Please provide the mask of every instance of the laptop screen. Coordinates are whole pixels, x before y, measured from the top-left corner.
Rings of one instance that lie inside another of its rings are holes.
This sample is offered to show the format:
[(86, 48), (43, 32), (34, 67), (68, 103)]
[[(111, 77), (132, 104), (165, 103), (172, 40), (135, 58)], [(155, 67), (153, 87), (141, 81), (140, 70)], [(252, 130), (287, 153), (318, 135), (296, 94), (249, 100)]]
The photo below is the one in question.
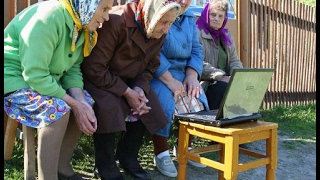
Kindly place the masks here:
[(270, 68), (244, 68), (242, 69), (235, 69), (232, 74), (230, 81), (223, 99), (221, 103), (221, 107), (223, 112), (219, 111), (217, 119), (223, 118), (224, 119), (229, 119), (240, 116), (252, 115), (253, 113), (257, 113), (260, 107), (263, 100), (271, 79), (274, 71), (274, 69)]

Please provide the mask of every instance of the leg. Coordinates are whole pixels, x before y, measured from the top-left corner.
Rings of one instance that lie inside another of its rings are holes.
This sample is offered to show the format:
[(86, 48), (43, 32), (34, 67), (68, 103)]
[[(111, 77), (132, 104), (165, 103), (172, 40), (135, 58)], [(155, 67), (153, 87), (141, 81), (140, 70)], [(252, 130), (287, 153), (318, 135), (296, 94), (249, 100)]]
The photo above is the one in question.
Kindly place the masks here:
[(181, 125), (180, 123), (179, 128), (179, 138), (178, 147), (179, 145), (178, 154), (178, 164), (179, 162), (178, 171), (178, 180), (184, 180), (186, 179), (187, 169), (187, 158), (184, 157), (184, 155), (187, 151), (188, 150), (189, 134), (186, 130), (187, 130), (187, 127), (185, 125)]
[(177, 170), (170, 156), (169, 149), (167, 142), (167, 138), (157, 135), (153, 134), (155, 135), (152, 135), (152, 138), (154, 146), (154, 151), (155, 155), (154, 160), (157, 168), (162, 174), (167, 176), (170, 177), (177, 177)]
[(270, 165), (269, 163), (266, 167), (266, 179), (271, 180), (275, 180), (276, 178), (275, 171), (276, 173), (277, 165), (277, 151), (278, 147), (277, 134), (277, 129), (272, 129), (270, 134), (271, 134), (269, 139), (266, 139), (266, 153), (267, 157), (270, 157)]
[(116, 155), (119, 160), (119, 162), (122, 167), (125, 171), (127, 173), (131, 176), (135, 178), (142, 179), (151, 179), (148, 173), (142, 169), (138, 160), (138, 155), (143, 139), (146, 129), (142, 122), (139, 120), (135, 122), (128, 122), (126, 123), (126, 127), (127, 131), (123, 133), (118, 142)]
[[(188, 160), (188, 163), (193, 166), (195, 167), (202, 168), (208, 167), (206, 165), (196, 162), (192, 160)], [(194, 136), (190, 134), (189, 135), (188, 146), (188, 150), (191, 150), (192, 148), (192, 143)], [(179, 131), (180, 125), (179, 127), (178, 125), (178, 133)], [(177, 138), (177, 142), (178, 144), (178, 140)]]
[(124, 180), (124, 179), (119, 170), (115, 161), (114, 151), (115, 145), (115, 137), (116, 133), (108, 133), (102, 134), (94, 133), (93, 138), (94, 138), (95, 154), (95, 165), (98, 171), (101, 180), (110, 180), (108, 179), (117, 180)]
[(210, 110), (220, 109), (219, 108), (219, 107), (221, 103), (223, 97), (227, 87), (228, 83), (221, 81), (217, 81), (216, 84), (210, 85), (205, 93), (207, 97)]
[(53, 123), (46, 127), (38, 129), (38, 152), (37, 156), (38, 164), (38, 180), (57, 180), (58, 178), (58, 163), (60, 152), (62, 141), (67, 128), (68, 123), (70, 114), (70, 112), (66, 114), (65, 114), (61, 119)]
[(82, 133), (79, 129), (76, 123), (73, 115), (71, 113), (67, 128), (62, 144), (60, 152), (59, 161), (58, 172), (68, 177), (74, 175), (74, 172), (72, 167), (70, 163), (71, 161), (72, 156), (77, 143)]

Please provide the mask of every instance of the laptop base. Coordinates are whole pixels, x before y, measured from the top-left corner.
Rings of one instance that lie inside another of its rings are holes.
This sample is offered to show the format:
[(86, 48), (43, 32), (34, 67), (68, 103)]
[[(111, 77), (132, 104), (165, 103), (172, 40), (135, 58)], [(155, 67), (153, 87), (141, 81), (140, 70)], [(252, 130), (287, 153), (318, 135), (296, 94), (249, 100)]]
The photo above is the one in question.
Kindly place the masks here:
[(179, 120), (193, 122), (210, 125), (221, 127), (229, 125), (231, 125), (239, 123), (251, 121), (255, 121), (261, 117), (261, 114), (259, 113), (253, 113), (252, 115), (240, 116), (234, 118), (230, 118), (220, 119), (216, 120), (217, 111), (198, 111), (200, 112), (192, 113), (188, 113), (175, 115), (175, 120)]

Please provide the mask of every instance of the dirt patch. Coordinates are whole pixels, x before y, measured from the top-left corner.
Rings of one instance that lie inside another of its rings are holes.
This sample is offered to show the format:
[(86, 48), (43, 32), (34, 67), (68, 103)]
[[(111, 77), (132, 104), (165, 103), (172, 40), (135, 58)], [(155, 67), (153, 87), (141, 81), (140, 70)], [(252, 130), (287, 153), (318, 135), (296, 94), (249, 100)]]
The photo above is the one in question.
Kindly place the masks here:
[[(296, 143), (299, 144), (291, 148), (287, 146), (289, 141), (296, 141), (290, 137), (278, 135), (278, 160), (276, 174), (276, 180), (316, 180), (316, 142)], [(217, 179), (217, 170), (209, 167), (203, 168), (198, 168), (188, 165), (187, 170), (187, 180), (208, 180)], [(265, 166), (261, 166), (261, 167), (239, 173), (237, 180), (254, 180), (265, 179), (266, 175), (265, 174), (266, 170)], [(265, 140), (247, 144), (247, 148), (254, 151), (258, 152), (263, 153), (265, 148)], [(177, 178), (170, 178), (166, 177), (161, 174), (156, 170), (149, 170), (150, 175), (152, 176), (154, 180), (172, 180)], [(245, 162), (248, 160), (248, 156), (240, 155), (239, 162)], [(177, 160), (174, 157), (174, 162), (177, 168), (178, 166)]]

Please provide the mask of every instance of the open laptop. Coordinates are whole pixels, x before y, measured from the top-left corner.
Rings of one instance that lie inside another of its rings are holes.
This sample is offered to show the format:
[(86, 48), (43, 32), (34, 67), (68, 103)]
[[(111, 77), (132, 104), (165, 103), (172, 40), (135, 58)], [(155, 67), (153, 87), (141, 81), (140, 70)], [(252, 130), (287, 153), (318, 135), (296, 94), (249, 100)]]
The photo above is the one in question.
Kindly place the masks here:
[(274, 70), (273, 68), (244, 68), (242, 69), (235, 69), (232, 74), (230, 80), (223, 98), (219, 109), (215, 110), (207, 111), (202, 111), (194, 113), (177, 114), (175, 117), (176, 120), (183, 120), (202, 123), (206, 124), (210, 124), (216, 126), (222, 126), (234, 124), (242, 122), (252, 121), (256, 120), (262, 116), (258, 112), (259, 108), (260, 108), (271, 79), (273, 74)]

